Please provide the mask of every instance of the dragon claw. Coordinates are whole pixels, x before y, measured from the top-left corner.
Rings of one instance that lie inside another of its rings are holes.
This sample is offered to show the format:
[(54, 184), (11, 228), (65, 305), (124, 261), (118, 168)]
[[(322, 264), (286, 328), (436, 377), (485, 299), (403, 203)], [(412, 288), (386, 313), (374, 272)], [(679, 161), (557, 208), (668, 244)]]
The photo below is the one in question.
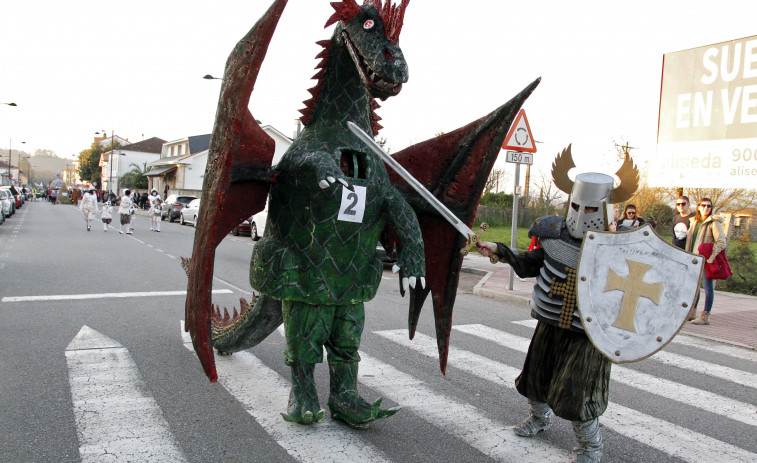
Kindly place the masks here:
[(330, 183), (326, 180), (320, 180), (319, 182), (319, 186), (321, 189), (325, 189), (329, 187), (330, 185)]
[(410, 277), (409, 278), (409, 286), (414, 289), (416, 285), (416, 277), (412, 276)]
[(392, 268), (392, 272), (395, 273), (397, 273), (400, 269), (400, 267), (398, 265), (394, 264)]
[(421, 288), (425, 288), (426, 286), (426, 282), (425, 277), (420, 277), (420, 282)]

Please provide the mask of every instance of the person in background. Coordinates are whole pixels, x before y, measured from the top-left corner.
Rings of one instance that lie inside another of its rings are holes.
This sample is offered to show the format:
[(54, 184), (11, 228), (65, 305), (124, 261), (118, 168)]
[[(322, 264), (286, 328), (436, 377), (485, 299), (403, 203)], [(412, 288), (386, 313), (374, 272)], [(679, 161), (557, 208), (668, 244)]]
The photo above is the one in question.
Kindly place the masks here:
[[(722, 217), (712, 215), (713, 207), (712, 201), (705, 197), (699, 201), (695, 216), (691, 218), (686, 240), (685, 250), (699, 255), (699, 246), (704, 243), (713, 243), (712, 255), (706, 259), (708, 263), (712, 263), (718, 253), (725, 251), (726, 245), (726, 237), (721, 224), (725, 221)], [(702, 277), (705, 294), (705, 301), (704, 310), (691, 323), (697, 325), (710, 325), (709, 319), (714, 299), (714, 290), (713, 281), (704, 273)], [(698, 294), (691, 310), (695, 312), (698, 305), (699, 296)]]
[(109, 200), (104, 203), (102, 208), (101, 219), (103, 223), (104, 227), (104, 231), (106, 232), (108, 231), (108, 227), (112, 220), (112, 206)]
[(159, 195), (157, 190), (156, 189), (152, 189), (149, 195), (147, 198), (148, 203), (146, 208), (149, 209), (154, 206), (155, 200), (160, 199), (160, 195)]
[(95, 219), (95, 214), (99, 212), (98, 207), (97, 198), (92, 187), (79, 199), (79, 208), (86, 222), (87, 231), (91, 231), (91, 221)]
[[(150, 231), (160, 232), (160, 228), (162, 209), (162, 200), (157, 196), (152, 203), (149, 211), (150, 219)], [(157, 195), (157, 191), (153, 190), (155, 191)]]
[(626, 231), (631, 230), (640, 226), (644, 224), (644, 219), (638, 216), (636, 206), (632, 204), (625, 205), (623, 216), (617, 221), (617, 231)]
[(119, 235), (124, 233), (123, 227), (125, 226), (127, 234), (131, 234), (131, 211), (133, 208), (133, 204), (131, 198), (131, 194), (130, 190), (126, 189), (124, 191), (124, 195), (121, 197), (118, 212), (120, 214), (120, 218)]
[(673, 239), (672, 244), (681, 249), (686, 249), (686, 240), (690, 224), (690, 220), (694, 215), (690, 209), (690, 205), (688, 196), (679, 196), (676, 201), (676, 213), (673, 220)]

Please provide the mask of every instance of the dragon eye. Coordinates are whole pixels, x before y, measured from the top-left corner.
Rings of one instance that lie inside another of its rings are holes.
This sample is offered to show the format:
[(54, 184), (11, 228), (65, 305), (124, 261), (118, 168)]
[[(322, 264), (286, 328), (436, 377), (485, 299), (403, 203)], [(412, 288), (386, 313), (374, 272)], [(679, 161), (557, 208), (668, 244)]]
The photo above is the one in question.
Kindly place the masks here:
[(369, 19), (364, 22), (363, 27), (365, 30), (369, 30), (373, 28), (375, 25), (375, 21), (371, 19)]

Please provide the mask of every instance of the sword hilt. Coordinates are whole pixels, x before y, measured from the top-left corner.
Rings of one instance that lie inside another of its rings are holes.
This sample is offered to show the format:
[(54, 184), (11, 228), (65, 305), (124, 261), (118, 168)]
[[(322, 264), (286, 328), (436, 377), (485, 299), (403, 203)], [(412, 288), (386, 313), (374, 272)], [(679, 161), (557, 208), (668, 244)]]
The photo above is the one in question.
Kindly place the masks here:
[[(480, 240), (481, 235), (489, 228), (488, 224), (483, 221), (480, 225), (480, 230), (475, 234), (468, 235), (468, 239), (464, 248), (460, 251), (463, 256), (467, 256), (469, 252)], [(491, 263), (496, 264), (499, 260), (498, 256), (492, 253), (489, 257)]]

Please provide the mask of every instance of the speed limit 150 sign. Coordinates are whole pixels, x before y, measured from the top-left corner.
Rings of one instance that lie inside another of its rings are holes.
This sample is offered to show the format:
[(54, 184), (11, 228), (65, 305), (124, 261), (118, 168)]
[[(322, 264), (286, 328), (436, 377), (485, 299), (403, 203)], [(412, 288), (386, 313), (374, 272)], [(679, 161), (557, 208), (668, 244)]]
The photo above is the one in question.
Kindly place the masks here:
[(508, 150), (506, 153), (506, 161), (512, 163), (524, 164), (533, 165), (533, 154), (524, 152), (510, 151)]

